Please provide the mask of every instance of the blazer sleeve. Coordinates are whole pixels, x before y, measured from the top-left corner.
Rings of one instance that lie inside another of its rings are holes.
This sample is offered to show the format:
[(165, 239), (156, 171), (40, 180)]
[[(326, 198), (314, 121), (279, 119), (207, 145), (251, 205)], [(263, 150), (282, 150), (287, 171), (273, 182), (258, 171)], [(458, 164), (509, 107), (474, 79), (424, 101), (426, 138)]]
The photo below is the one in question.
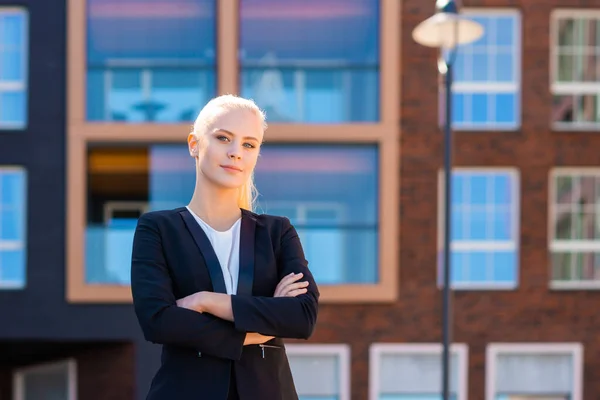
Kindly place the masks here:
[(190, 347), (199, 352), (226, 359), (237, 360), (241, 358), (246, 333), (237, 331), (232, 323), (207, 314), (203, 314), (177, 306), (172, 287), (172, 282), (164, 255), (164, 251), (157, 223), (146, 213), (138, 221), (133, 242), (131, 273), (131, 287), (135, 312), (146, 340), (155, 343)]
[(231, 297), (235, 328), (241, 331), (256, 332), (266, 335), (285, 338), (308, 339), (312, 334), (317, 321), (319, 292), (313, 276), (308, 267), (308, 262), (305, 258), (304, 252), (296, 230), (287, 218), (283, 218), (283, 226), (280, 251), (277, 260), (279, 272), (279, 279), (290, 273), (303, 273), (303, 281), (308, 281), (309, 285), (306, 293), (295, 297), (266, 297), (243, 295), (235, 295)]

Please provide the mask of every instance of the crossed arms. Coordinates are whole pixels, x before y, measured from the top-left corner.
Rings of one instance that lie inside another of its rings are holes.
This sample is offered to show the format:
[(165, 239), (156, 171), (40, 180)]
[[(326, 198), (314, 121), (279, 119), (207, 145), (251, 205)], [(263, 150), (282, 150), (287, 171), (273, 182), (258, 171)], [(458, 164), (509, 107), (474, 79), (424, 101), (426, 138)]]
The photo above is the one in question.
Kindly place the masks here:
[[(277, 261), (281, 280), (273, 297), (238, 295), (231, 296), (212, 292), (200, 292), (178, 300), (174, 297), (171, 279), (163, 252), (159, 231), (155, 221), (146, 215), (139, 219), (134, 238), (133, 245), (131, 286), (135, 311), (146, 340), (156, 343), (190, 347), (204, 354), (235, 360), (239, 359), (244, 345), (263, 343), (273, 337), (306, 339), (311, 336), (316, 322), (319, 292), (307, 266), (298, 236), (293, 226), (285, 219), (279, 256)], [(308, 285), (296, 281), (302, 277), (307, 280)]]

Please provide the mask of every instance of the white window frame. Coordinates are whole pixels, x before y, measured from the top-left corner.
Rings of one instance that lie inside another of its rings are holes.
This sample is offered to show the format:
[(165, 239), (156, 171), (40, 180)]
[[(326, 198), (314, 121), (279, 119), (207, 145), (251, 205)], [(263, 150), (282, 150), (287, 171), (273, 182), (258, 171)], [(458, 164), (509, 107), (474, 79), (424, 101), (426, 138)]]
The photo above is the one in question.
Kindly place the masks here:
[[(25, 263), (24, 267), (26, 276), (27, 267), (27, 220), (27, 183), (28, 177), (26, 168), (19, 166), (0, 165), (0, 175), (4, 172), (22, 172), (24, 179), (25, 203), (22, 205), (24, 214), (25, 225), (23, 228), (23, 240), (3, 240), (0, 235), (0, 251), (5, 250), (21, 250), (25, 252)], [(0, 290), (11, 289), (21, 289), (25, 288), (27, 279), (25, 278), (23, 282), (7, 281), (2, 279), (1, 272), (0, 275)], [(2, 206), (0, 203), (0, 209)]]
[[(566, 250), (577, 251), (596, 251), (600, 252), (600, 240), (596, 241), (592, 240), (578, 241), (564, 241), (555, 239), (556, 209), (556, 196), (557, 190), (555, 182), (557, 177), (575, 175), (600, 177), (600, 168), (587, 168), (583, 167), (577, 168), (569, 168), (558, 167), (551, 169), (549, 176), (549, 198), (548, 203), (549, 207), (548, 222), (548, 241), (549, 257), (551, 257), (554, 251)], [(550, 288), (554, 289), (577, 290), (596, 290), (600, 289), (600, 280), (590, 281), (583, 280), (575, 281), (554, 281), (552, 275), (552, 260), (549, 261), (550, 284)]]
[[(519, 260), (520, 237), (520, 174), (518, 169), (514, 168), (498, 167), (454, 167), (451, 174), (464, 172), (485, 173), (494, 173), (498, 172), (503, 173), (508, 173), (511, 177), (514, 208), (511, 213), (511, 221), (513, 232), (514, 242), (510, 243), (496, 243), (485, 241), (461, 241), (457, 244), (450, 240), (450, 252), (464, 250), (513, 250), (517, 253), (516, 266), (516, 272), (515, 281), (511, 283), (489, 282), (490, 283), (472, 282), (451, 282), (451, 288), (454, 290), (515, 290), (519, 285), (520, 259)], [(445, 216), (444, 209), (444, 170), (439, 170), (438, 189), (438, 254), (442, 253), (444, 242), (444, 220)], [(438, 288), (443, 288), (443, 268), (436, 260)]]
[[(569, 95), (598, 94), (600, 91), (600, 82), (578, 83), (557, 83), (559, 70), (558, 61), (558, 45), (559, 35), (558, 24), (561, 19), (566, 18), (577, 18), (596, 19), (600, 20), (600, 9), (556, 9), (551, 12), (550, 22), (550, 41), (549, 45), (550, 49), (550, 86), (552, 95)], [(590, 122), (589, 123), (573, 122), (564, 123), (552, 121), (553, 129), (558, 131), (565, 130), (569, 131), (578, 130), (584, 131), (589, 130), (597, 131), (600, 127), (600, 122), (596, 123)]]
[(498, 356), (502, 354), (532, 354), (536, 355), (547, 354), (556, 354), (560, 355), (569, 354), (573, 355), (573, 366), (574, 386), (572, 396), (569, 400), (583, 400), (583, 346), (579, 343), (492, 343), (487, 345), (486, 352), (486, 395), (485, 400), (495, 400), (496, 392), (496, 361)]
[[(380, 395), (380, 387), (379, 383), (380, 371), (380, 363), (382, 355), (403, 355), (407, 354), (428, 355), (438, 355), (442, 356), (443, 350), (443, 346), (439, 343), (375, 343), (370, 346), (369, 355), (369, 400), (378, 400)], [(457, 355), (459, 368), (459, 380), (457, 390), (457, 400), (467, 400), (468, 396), (468, 386), (469, 364), (468, 360), (469, 354), (468, 345), (463, 343), (452, 343), (450, 346), (450, 355)]]
[(292, 343), (290, 344), (285, 344), (286, 352), (288, 355), (313, 356), (334, 356), (338, 358), (340, 367), (339, 374), (340, 379), (339, 384), (339, 389), (338, 400), (351, 400), (351, 371), (350, 346), (346, 344), (304, 344)]
[(13, 395), (12, 400), (25, 400), (25, 376), (29, 373), (33, 373), (47, 371), (51, 371), (57, 369), (67, 368), (68, 376), (68, 400), (77, 400), (78, 396), (77, 393), (78, 389), (77, 380), (77, 362), (73, 359), (60, 360), (62, 361), (44, 363), (17, 369), (13, 373)]
[[(511, 131), (518, 130), (522, 123), (521, 113), (522, 113), (521, 87), (522, 75), (521, 69), (522, 49), (522, 17), (519, 9), (511, 8), (481, 8), (474, 7), (461, 9), (461, 14), (468, 18), (470, 16), (509, 16), (514, 17), (514, 47), (513, 54), (514, 80), (512, 83), (484, 82), (457, 82), (455, 79), (452, 84), (452, 94), (477, 94), (482, 93), (515, 94), (514, 113), (515, 117), (514, 124), (480, 123), (475, 124), (469, 123), (457, 123), (452, 120), (452, 126), (454, 130), (463, 131)], [(440, 114), (444, 111), (440, 109)], [(441, 92), (443, 95), (443, 88)]]
[(27, 125), (28, 121), (28, 114), (27, 110), (28, 106), (28, 70), (29, 48), (29, 15), (28, 10), (24, 7), (6, 6), (0, 6), (0, 15), (18, 14), (23, 16), (24, 23), (22, 35), (23, 42), (22, 59), (23, 79), (15, 81), (4, 81), (0, 80), (0, 93), (6, 91), (10, 92), (15, 91), (24, 91), (26, 100), (25, 107), (25, 119), (22, 124), (20, 123), (0, 122), (0, 130), (24, 129)]

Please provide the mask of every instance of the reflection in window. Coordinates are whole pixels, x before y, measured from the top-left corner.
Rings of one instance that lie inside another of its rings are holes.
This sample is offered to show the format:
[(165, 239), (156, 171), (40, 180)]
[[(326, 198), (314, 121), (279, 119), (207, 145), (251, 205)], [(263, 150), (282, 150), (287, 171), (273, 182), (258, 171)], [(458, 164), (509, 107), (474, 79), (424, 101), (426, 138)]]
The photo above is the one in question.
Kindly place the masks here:
[(552, 115), (552, 120), (558, 127), (597, 128), (600, 121), (600, 113), (599, 92), (600, 70), (598, 60), (600, 56), (600, 19), (587, 11), (571, 13), (562, 13), (553, 20), (555, 35), (553, 39), (553, 54), (554, 72), (552, 89), (554, 96)]
[[(516, 12), (466, 13), (468, 18), (478, 22), (484, 26), (484, 35), (476, 42), (459, 47), (454, 65), (453, 101), (452, 120), (454, 127), (461, 129), (515, 129), (520, 123), (520, 15)], [(444, 106), (442, 89), (440, 106), (442, 111)]]
[(138, 1), (130, 0), (88, 0), (87, 111), (88, 120), (115, 121), (134, 123), (145, 122), (187, 122), (193, 120), (201, 108), (215, 94), (215, 0), (175, 0), (171, 1), (149, 0)]
[(260, 106), (266, 110), (270, 121), (281, 122), (301, 122), (332, 123), (366, 121), (378, 121), (379, 114), (379, 0), (291, 0), (283, 2), (276, 0), (240, 0), (240, 35), (241, 95), (255, 99)]
[[(515, 287), (518, 280), (518, 194), (518, 183), (516, 174), (508, 171), (476, 170), (453, 171), (451, 202), (451, 281), (453, 286), (488, 286)], [(440, 242), (439, 259), (439, 281), (443, 283), (443, 271), (442, 266), (443, 254)]]
[(555, 173), (553, 180), (554, 192), (552, 208), (553, 212), (552, 240), (551, 244), (552, 278), (553, 282), (563, 284), (597, 284), (600, 280), (600, 171), (593, 171), (576, 173), (559, 171)]
[(26, 186), (26, 173), (23, 169), (7, 167), (0, 167), (0, 288), (24, 288), (26, 280), (26, 209), (27, 205)]
[(27, 122), (27, 90), (28, 74), (27, 70), (28, 60), (28, 19), (26, 10), (11, 7), (0, 8), (0, 129), (23, 129)]
[[(377, 148), (367, 146), (290, 145), (264, 145), (255, 173), (255, 181), (260, 194), (257, 212), (287, 216), (295, 226), (301, 238), (311, 270), (320, 284), (373, 283), (378, 282), (378, 219)], [(168, 209), (184, 206), (191, 198), (195, 182), (194, 162), (184, 145), (153, 145), (146, 148), (90, 148), (88, 156), (88, 217), (86, 261), (86, 275), (88, 282), (128, 284), (132, 238), (138, 216), (147, 210)]]

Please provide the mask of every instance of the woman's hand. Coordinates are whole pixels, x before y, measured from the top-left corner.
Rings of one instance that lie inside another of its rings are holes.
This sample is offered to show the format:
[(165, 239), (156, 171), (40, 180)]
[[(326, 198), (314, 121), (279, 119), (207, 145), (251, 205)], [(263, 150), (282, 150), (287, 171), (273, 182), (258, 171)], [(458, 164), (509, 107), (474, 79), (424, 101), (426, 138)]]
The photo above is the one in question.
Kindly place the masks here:
[(295, 282), (303, 277), (302, 273), (294, 274), (296, 273), (291, 273), (283, 278), (279, 283), (276, 288), (273, 297), (295, 297), (299, 295), (307, 292), (307, 286), (310, 284), (306, 281), (302, 282)]
[(206, 293), (207, 292), (197, 292), (190, 295), (180, 299), (176, 300), (177, 306), (191, 310), (201, 313), (204, 312), (204, 308), (203, 303)]

